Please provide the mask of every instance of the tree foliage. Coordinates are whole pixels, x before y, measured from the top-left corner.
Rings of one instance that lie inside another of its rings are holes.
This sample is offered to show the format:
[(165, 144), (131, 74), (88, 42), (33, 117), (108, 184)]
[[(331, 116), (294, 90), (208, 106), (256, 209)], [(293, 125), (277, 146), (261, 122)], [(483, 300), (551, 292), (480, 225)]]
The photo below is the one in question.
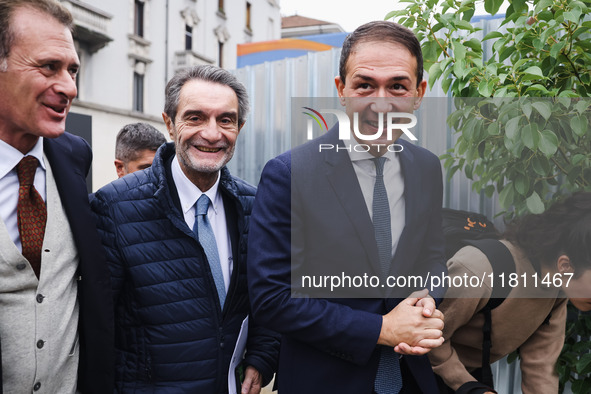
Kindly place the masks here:
[[(414, 30), (421, 42), (430, 87), (439, 81), (444, 91), (455, 98), (455, 111), (448, 117), (448, 124), (459, 133), (455, 147), (442, 157), (450, 178), (459, 169), (473, 182), (474, 190), (491, 197), (496, 189), (508, 216), (542, 212), (559, 195), (576, 190), (591, 190), (591, 99), (591, 21), (587, 16), (591, 10), (591, 0), (510, 0), (500, 28), (485, 35), (470, 22), (477, 6), (477, 0), (410, 0), (404, 10), (394, 11), (386, 16)], [(496, 14), (505, 1), (499, 0), (485, 0), (484, 7), (489, 14)]]
[[(439, 82), (445, 92), (454, 97), (455, 108), (446, 121), (457, 133), (457, 141), (452, 149), (442, 157), (450, 178), (456, 171), (463, 171), (473, 182), (473, 189), (490, 197), (497, 191), (506, 216), (543, 212), (558, 196), (578, 190), (591, 191), (591, 17), (591, 0), (483, 0), (484, 10), (491, 15), (497, 14), (503, 5), (507, 6), (500, 28), (484, 34), (471, 23), (477, 6), (477, 0), (401, 0), (407, 3), (406, 9), (389, 13), (385, 19), (395, 18), (398, 22), (414, 30), (421, 42), (430, 87)], [(577, 314), (570, 304), (565, 345), (556, 367), (560, 376), (560, 392), (569, 381), (574, 393), (591, 393), (591, 314)]]

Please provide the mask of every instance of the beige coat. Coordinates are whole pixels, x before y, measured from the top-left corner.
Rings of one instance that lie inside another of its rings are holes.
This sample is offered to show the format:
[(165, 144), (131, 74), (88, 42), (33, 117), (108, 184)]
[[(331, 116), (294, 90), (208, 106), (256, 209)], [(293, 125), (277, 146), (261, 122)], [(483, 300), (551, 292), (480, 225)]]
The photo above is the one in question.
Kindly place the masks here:
[[(537, 274), (530, 262), (518, 248), (503, 240), (513, 256), (520, 285), (513, 288), (507, 299), (492, 311), (492, 344), (490, 362), (495, 362), (518, 348), (521, 356), (522, 388), (523, 394), (554, 394), (558, 392), (558, 378), (554, 366), (564, 343), (566, 311), (566, 301), (559, 288), (542, 286), (539, 275), (536, 287), (534, 278)], [(468, 246), (458, 251), (447, 263), (450, 276), (476, 276), (484, 280), (482, 286), (468, 286), (461, 288), (450, 287), (440, 307), (445, 316), (445, 327), (442, 334), (446, 340), (442, 346), (431, 351), (429, 357), (435, 372), (442, 377), (446, 384), (456, 390), (464, 383), (475, 380), (468, 371), (481, 367), (483, 314), (479, 312), (487, 303), (492, 291), (490, 278), (491, 266), (485, 255), (476, 247)], [(495, 286), (499, 284), (499, 272), (495, 272)], [(551, 317), (548, 325), (543, 323), (551, 312)], [(505, 286), (509, 285), (505, 274)]]

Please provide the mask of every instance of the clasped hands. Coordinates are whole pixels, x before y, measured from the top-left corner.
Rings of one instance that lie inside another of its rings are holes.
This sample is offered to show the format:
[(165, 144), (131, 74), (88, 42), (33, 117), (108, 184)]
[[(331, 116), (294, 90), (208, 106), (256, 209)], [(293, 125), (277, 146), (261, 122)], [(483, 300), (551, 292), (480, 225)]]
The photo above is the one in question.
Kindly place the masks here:
[(378, 340), (378, 344), (393, 347), (394, 351), (400, 354), (411, 355), (423, 355), (445, 342), (442, 333), (444, 325), (444, 317), (442, 312), (436, 309), (435, 301), (428, 294), (428, 290), (424, 289), (413, 293), (401, 302), (387, 314), (383, 316), (382, 326)]

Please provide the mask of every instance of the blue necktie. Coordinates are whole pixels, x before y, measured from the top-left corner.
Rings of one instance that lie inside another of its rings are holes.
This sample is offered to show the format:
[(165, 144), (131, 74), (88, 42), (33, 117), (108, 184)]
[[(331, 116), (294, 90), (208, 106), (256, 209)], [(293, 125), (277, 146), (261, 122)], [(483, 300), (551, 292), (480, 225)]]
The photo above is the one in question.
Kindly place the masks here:
[(196, 203), (194, 231), (198, 237), (199, 241), (205, 252), (216, 286), (220, 304), (223, 308), (226, 296), (225, 285), (215, 238), (214, 234), (207, 217), (207, 213), (210, 202), (210, 199), (203, 193)]
[[(383, 276), (388, 274), (392, 257), (392, 243), (390, 210), (387, 193), (383, 178), (384, 157), (372, 159), (376, 168), (376, 178), (374, 187), (372, 211), (373, 210), (372, 218), (377, 245), (380, 264)], [(380, 346), (380, 360), (374, 386), (376, 394), (398, 394), (402, 386), (402, 380), (398, 357), (391, 347), (384, 346)]]

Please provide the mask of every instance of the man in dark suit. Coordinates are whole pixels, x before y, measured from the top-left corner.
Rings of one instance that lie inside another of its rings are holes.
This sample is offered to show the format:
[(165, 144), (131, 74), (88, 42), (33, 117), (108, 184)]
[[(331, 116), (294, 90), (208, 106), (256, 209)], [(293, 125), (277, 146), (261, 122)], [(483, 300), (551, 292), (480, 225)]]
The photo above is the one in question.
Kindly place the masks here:
[[(261, 323), (283, 334), (277, 380), (280, 393), (436, 393), (437, 389), (431, 368), (425, 354), (442, 343), (443, 315), (436, 308), (436, 301), (424, 290), (410, 294), (411, 290), (393, 292), (394, 298), (389, 297), (387, 286), (354, 290), (355, 298), (332, 298), (329, 288), (319, 297), (302, 278), (303, 273), (320, 278), (345, 276), (363, 278), (364, 274), (379, 278), (384, 285), (387, 276), (407, 278), (412, 275), (442, 274), (445, 270), (441, 224), (442, 183), (440, 162), (434, 154), (399, 138), (403, 130), (394, 130), (392, 139), (387, 137), (384, 113), (409, 113), (418, 108), (426, 88), (426, 82), (422, 80), (422, 58), (420, 45), (413, 33), (401, 26), (390, 22), (372, 22), (360, 27), (344, 41), (339, 74), (335, 81), (339, 96), (351, 121), (359, 120), (354, 140), (340, 140), (338, 125), (324, 135), (270, 161), (263, 171), (252, 216), (248, 260), (249, 288), (254, 315)], [(432, 294), (437, 299), (444, 291), (439, 290)]]
[(66, 393), (104, 393), (113, 391), (113, 322), (108, 269), (88, 204), (85, 178), (90, 168), (92, 152), (84, 140), (64, 132), (67, 113), (76, 94), (75, 79), (79, 63), (72, 37), (73, 22), (70, 13), (58, 3), (50, 0), (0, 0), (0, 156), (0, 342), (1, 363), (0, 392), (11, 393), (40, 391)]

